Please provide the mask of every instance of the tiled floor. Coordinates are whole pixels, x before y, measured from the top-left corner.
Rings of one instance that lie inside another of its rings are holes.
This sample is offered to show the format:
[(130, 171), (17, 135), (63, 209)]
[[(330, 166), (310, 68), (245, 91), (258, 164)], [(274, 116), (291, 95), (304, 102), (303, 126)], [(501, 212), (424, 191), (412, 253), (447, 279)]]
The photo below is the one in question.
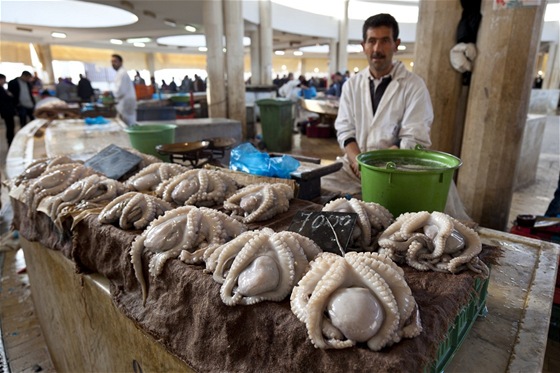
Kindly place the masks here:
[[(18, 273), (26, 266), (21, 251), (11, 250), (0, 242), (0, 327), (8, 361), (12, 372), (36, 372), (41, 371), (50, 372), (55, 371), (46, 349), (39, 325), (35, 317), (31, 296), (31, 290), (26, 273)], [(532, 185), (515, 192), (512, 201), (509, 221), (513, 222), (518, 214), (542, 215), (551, 199), (557, 184), (560, 171), (560, 116), (549, 116), (537, 172), (537, 181)], [(294, 138), (293, 154), (334, 160), (341, 152), (335, 139), (313, 139), (297, 134)], [(549, 340), (543, 372), (560, 372), (560, 342)], [(2, 219), (0, 219), (0, 233), (4, 234), (4, 239), (9, 239), (7, 235), (11, 216), (6, 190), (2, 190)], [(0, 126), (0, 172), (5, 164), (6, 148), (4, 127)], [(7, 371), (2, 369), (2, 360), (0, 355), (0, 372)]]

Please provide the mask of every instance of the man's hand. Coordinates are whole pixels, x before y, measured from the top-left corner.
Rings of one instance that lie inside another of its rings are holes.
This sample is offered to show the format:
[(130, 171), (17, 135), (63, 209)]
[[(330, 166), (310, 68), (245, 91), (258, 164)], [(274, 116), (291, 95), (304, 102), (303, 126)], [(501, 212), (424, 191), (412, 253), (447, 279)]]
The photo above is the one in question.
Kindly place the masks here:
[(359, 169), (359, 165), (356, 159), (357, 155), (360, 154), (360, 150), (356, 142), (352, 142), (348, 144), (347, 144), (345, 148), (351, 168), (355, 175), (359, 178), (361, 177)]

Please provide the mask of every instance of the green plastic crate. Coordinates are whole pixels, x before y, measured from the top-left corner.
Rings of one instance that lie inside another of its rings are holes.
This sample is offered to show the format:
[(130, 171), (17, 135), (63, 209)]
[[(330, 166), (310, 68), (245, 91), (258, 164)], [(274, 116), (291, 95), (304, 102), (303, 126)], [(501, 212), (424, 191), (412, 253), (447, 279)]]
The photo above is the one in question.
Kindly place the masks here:
[(424, 373), (436, 373), (443, 372), (445, 368), (450, 362), (468, 334), (478, 316), (483, 316), (487, 313), (486, 306), (487, 290), (489, 281), (489, 277), (485, 280), (479, 279), (475, 279), (474, 289), (471, 294), (471, 301), (460, 311), (453, 324), (449, 329), (445, 338), (438, 347), (437, 357), (434, 363), (424, 369)]

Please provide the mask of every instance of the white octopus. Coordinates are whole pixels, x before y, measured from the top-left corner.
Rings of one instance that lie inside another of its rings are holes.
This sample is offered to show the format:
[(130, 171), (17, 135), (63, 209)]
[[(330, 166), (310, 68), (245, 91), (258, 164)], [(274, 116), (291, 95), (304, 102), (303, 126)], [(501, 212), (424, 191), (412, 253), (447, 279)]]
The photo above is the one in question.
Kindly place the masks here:
[(262, 221), (269, 219), (289, 209), (290, 200), (294, 198), (294, 191), (289, 185), (280, 183), (258, 183), (246, 186), (230, 197), (223, 204), (225, 209), (233, 212), (232, 216), (241, 216), (244, 223), (248, 223)]
[(339, 198), (328, 203), (322, 210), (323, 211), (354, 213), (359, 214), (352, 235), (352, 242), (349, 244), (353, 247), (357, 246), (365, 251), (375, 251), (377, 243), (377, 238), (380, 233), (390, 226), (394, 219), (393, 215), (383, 206), (373, 202), (366, 202), (353, 198), (349, 200), (345, 198)]
[(404, 278), (402, 269), (386, 256), (370, 252), (350, 252), (343, 257), (335, 254), (324, 252), (311, 262), (311, 268), (292, 291), (291, 300), (291, 310), (307, 327), (309, 338), (316, 348), (326, 349), (331, 348), (340, 349), (353, 346), (364, 341), (371, 350), (376, 351), (398, 342), (403, 338), (412, 338), (420, 334), (422, 329), (418, 307), (410, 289)]
[(71, 163), (78, 163), (67, 156), (59, 156), (52, 158), (44, 158), (38, 159), (29, 164), (24, 171), (13, 180), (13, 185), (18, 186), (23, 183), (36, 178), (43, 174), (47, 170), (55, 166), (60, 164)]
[(121, 183), (113, 179), (93, 174), (77, 181), (60, 193), (56, 195), (43, 200), (38, 210), (47, 213), (59, 228), (62, 228), (62, 220), (70, 213), (77, 209), (92, 208), (108, 202), (114, 199), (125, 191), (125, 186)]
[(131, 259), (136, 277), (142, 286), (143, 300), (144, 304), (147, 296), (147, 287), (142, 268), (142, 254), (146, 251), (154, 253), (149, 263), (149, 272), (154, 277), (159, 275), (168, 259), (180, 257), (182, 261), (189, 263), (201, 263), (205, 250), (218, 246), (236, 237), (246, 231), (246, 227), (238, 221), (218, 211), (203, 207), (199, 208), (189, 205), (170, 210), (152, 222), (144, 232), (134, 240), (130, 251)]
[(179, 164), (165, 163), (159, 163), (153, 163), (139, 171), (128, 179), (125, 184), (138, 191), (152, 191), (156, 189), (159, 184), (178, 175), (183, 173), (189, 169)]
[(429, 270), (452, 273), (457, 273), (469, 269), (486, 277), (489, 273), (488, 267), (477, 257), (482, 249), (481, 240), (477, 233), (449, 215), (436, 211), (431, 213), (424, 211), (413, 213), (403, 213), (379, 238), (380, 251), (399, 262), (404, 262), (418, 270), (425, 271)]
[(156, 197), (138, 192), (128, 192), (116, 198), (105, 206), (98, 217), (99, 223), (106, 224), (118, 223), (119, 227), (123, 229), (144, 229), (156, 218), (162, 215), (167, 211), (173, 209), (172, 205)]
[(231, 241), (217, 248), (207, 260), (207, 269), (213, 272), (213, 277), (216, 282), (222, 284), (220, 294), (222, 300), (227, 306), (239, 305), (252, 305), (266, 300), (275, 301), (281, 301), (288, 295), (307, 269), (310, 261), (322, 251), (311, 239), (294, 232), (287, 231), (276, 233), (271, 228), (265, 228), (261, 230), (245, 232)]
[(156, 190), (156, 194), (165, 201), (173, 202), (179, 205), (213, 206), (222, 204), (224, 200), (234, 193), (237, 189), (237, 184), (233, 179), (224, 173), (215, 170), (197, 169), (192, 169), (160, 184)]
[(62, 192), (76, 181), (82, 178), (86, 177), (95, 173), (93, 169), (87, 167), (80, 163), (64, 163), (48, 168), (38, 177), (32, 180), (25, 189), (23, 196), (23, 202), (30, 207), (29, 212), (30, 214), (37, 209), (38, 204), (46, 197), (55, 195)]

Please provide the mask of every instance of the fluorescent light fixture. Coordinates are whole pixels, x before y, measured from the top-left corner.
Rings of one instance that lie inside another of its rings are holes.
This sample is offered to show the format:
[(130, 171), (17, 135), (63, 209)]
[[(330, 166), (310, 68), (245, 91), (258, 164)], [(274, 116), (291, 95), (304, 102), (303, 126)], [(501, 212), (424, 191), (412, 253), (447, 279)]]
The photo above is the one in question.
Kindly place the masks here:
[(281, 68), (283, 71), (287, 70), (287, 66), (286, 65), (282, 65)]
[(194, 26), (190, 25), (186, 25), (185, 28), (186, 31), (192, 32), (196, 32), (197, 30)]
[(315, 67), (314, 70), (315, 73), (319, 73), (320, 69), (319, 71), (319, 68)]
[(177, 24), (174, 20), (168, 19), (164, 19), (164, 24), (166, 24), (168, 26), (172, 27), (176, 27), (177, 25)]
[(60, 38), (62, 39), (67, 37), (67, 35), (65, 33), (61, 32), (52, 32), (51, 35), (53, 38)]
[(397, 49), (400, 51), (403, 51), (407, 49), (408, 48), (404, 45), (399, 45)]
[(123, 41), (119, 39), (110, 39), (110, 43), (113, 44), (118, 45), (122, 45), (123, 43)]
[(293, 54), (295, 56), (302, 56), (303, 54), (303, 52), (301, 51), (294, 51)]
[(198, 47), (198, 50), (201, 52), (207, 52), (208, 48), (206, 47)]
[(356, 73), (359, 72), (359, 68), (358, 67), (354, 67), (353, 71)]
[(147, 37), (141, 37), (139, 38), (132, 38), (126, 39), (127, 43), (132, 43), (130, 44), (139, 43), (146, 43), (151, 42), (151, 38)]
[(146, 46), (145, 43), (141, 42), (136, 42), (132, 44), (136, 47), (138, 47), (142, 48)]
[(283, 51), (278, 50), (274, 52), (274, 54), (280, 56), (285, 55), (285, 52)]

